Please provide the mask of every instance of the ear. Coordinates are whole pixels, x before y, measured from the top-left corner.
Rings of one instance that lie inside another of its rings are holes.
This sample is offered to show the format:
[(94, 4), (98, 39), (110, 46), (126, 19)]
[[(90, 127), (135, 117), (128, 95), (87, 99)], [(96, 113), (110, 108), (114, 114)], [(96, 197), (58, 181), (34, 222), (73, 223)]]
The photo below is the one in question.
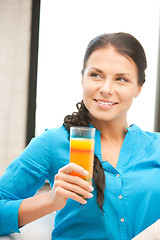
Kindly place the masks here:
[(82, 75), (81, 85), (83, 86), (83, 77)]
[(81, 84), (83, 87), (84, 79), (84, 75), (82, 73)]
[(143, 87), (143, 84), (140, 88), (139, 86), (134, 96), (134, 98), (138, 97), (141, 92), (141, 91)]

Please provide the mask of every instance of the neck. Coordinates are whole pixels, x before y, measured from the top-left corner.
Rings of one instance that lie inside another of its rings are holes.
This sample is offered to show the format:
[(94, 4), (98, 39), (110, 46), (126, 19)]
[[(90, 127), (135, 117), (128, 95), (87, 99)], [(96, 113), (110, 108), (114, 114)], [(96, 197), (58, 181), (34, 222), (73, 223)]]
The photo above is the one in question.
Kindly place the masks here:
[(127, 131), (126, 127), (128, 127), (127, 121), (122, 121), (122, 122), (114, 120), (105, 122), (101, 121), (94, 121), (94, 119), (91, 123), (95, 128), (101, 132), (101, 138), (108, 142), (116, 142), (123, 141)]

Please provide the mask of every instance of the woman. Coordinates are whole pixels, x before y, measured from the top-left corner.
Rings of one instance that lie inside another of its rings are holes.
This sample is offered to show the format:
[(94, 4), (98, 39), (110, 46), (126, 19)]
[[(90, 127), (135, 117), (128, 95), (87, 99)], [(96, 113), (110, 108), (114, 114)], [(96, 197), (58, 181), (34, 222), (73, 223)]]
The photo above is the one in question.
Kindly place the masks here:
[[(34, 139), (19, 157), (12, 162), (0, 180), (0, 194), (1, 198), (0, 209), (0, 235), (18, 232), (20, 227), (34, 220), (57, 210), (55, 221), (55, 227), (52, 234), (52, 239), (76, 239), (91, 240), (95, 239), (104, 240), (124, 240), (131, 239), (154, 222), (160, 217), (159, 201), (160, 197), (159, 185), (160, 177), (160, 152), (159, 147), (160, 137), (159, 133), (151, 133), (145, 132), (135, 125), (127, 126), (127, 113), (133, 101), (140, 93), (145, 80), (146, 59), (144, 51), (140, 43), (131, 35), (124, 33), (116, 33), (112, 34), (104, 34), (97, 37), (90, 42), (85, 53), (82, 75), (83, 101), (77, 104), (78, 112), (65, 117), (63, 127), (49, 130)], [(92, 126), (96, 128), (93, 186), (80, 178), (69, 175), (73, 170), (84, 175), (89, 174), (82, 168), (74, 164), (69, 164), (69, 130), (71, 126)], [(37, 190), (42, 187), (47, 178), (53, 189), (44, 194), (34, 196)]]

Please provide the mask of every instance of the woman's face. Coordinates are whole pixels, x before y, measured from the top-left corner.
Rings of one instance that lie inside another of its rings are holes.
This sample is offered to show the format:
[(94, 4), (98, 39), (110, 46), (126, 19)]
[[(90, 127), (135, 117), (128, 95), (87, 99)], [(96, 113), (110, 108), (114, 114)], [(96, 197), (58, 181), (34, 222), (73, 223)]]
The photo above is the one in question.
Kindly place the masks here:
[(116, 51), (114, 47), (110, 46), (110, 47), (103, 48), (95, 51), (91, 54), (87, 62), (85, 70), (83, 76), (82, 80), (83, 92), (83, 100), (85, 105), (89, 111), (92, 121), (98, 120), (105, 121), (110, 121), (116, 119), (126, 121), (127, 112), (131, 105), (134, 98), (138, 96), (140, 92), (142, 87), (138, 86), (138, 73), (136, 64), (128, 57), (128, 58), (122, 55)]

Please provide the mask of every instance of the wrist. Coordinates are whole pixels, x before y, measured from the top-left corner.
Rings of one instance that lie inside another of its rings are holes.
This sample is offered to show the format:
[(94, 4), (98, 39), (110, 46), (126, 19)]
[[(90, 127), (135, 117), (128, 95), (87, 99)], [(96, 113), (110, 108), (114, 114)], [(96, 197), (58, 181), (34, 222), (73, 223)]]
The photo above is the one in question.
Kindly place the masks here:
[(53, 212), (57, 211), (56, 207), (53, 200), (53, 190), (49, 190), (49, 191), (45, 193), (45, 202), (44, 203), (46, 211), (48, 211), (48, 214)]

